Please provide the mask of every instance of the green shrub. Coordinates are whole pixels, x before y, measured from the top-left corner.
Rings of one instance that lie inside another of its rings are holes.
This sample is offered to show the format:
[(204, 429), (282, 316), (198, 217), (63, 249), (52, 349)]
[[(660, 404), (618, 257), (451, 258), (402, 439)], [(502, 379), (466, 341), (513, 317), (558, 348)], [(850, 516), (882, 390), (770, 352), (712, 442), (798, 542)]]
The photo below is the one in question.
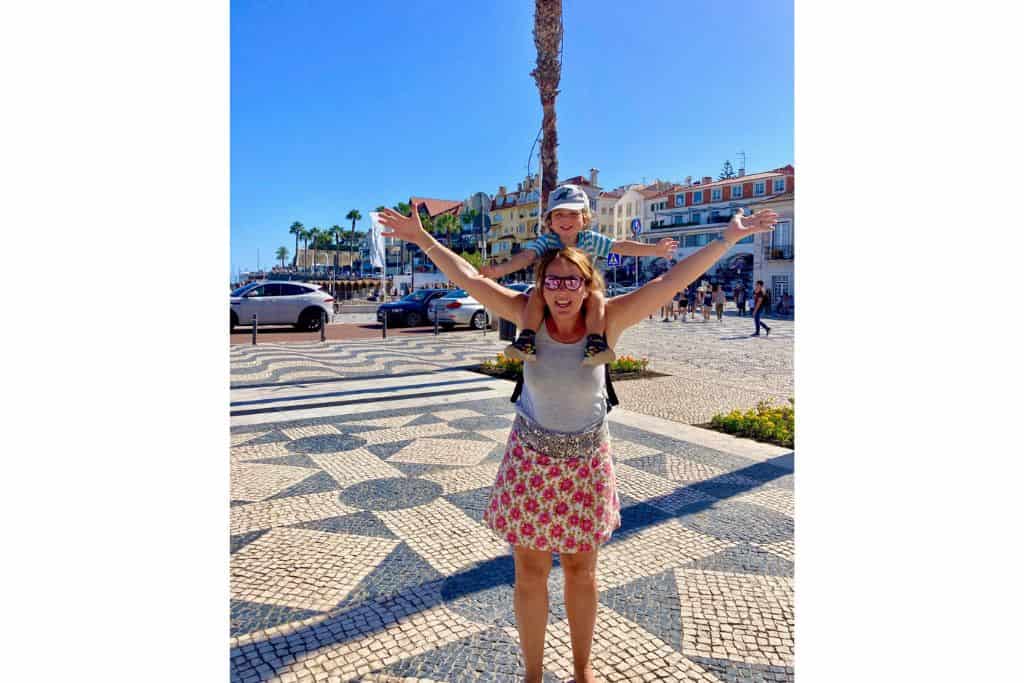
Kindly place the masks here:
[(744, 411), (734, 410), (726, 414), (718, 414), (713, 417), (710, 424), (713, 429), (735, 435), (772, 443), (785, 447), (793, 447), (794, 443), (795, 405), (792, 398), (789, 406), (771, 406), (766, 402), (760, 402), (755, 409)]
[(522, 361), (508, 357), (504, 353), (500, 353), (495, 356), (495, 360), (485, 360), (480, 364), (484, 369), (497, 372), (504, 374), (517, 375), (522, 372)]
[(620, 356), (609, 365), (612, 372), (642, 372), (646, 371), (649, 363), (648, 359), (644, 358), (637, 359), (631, 356)]

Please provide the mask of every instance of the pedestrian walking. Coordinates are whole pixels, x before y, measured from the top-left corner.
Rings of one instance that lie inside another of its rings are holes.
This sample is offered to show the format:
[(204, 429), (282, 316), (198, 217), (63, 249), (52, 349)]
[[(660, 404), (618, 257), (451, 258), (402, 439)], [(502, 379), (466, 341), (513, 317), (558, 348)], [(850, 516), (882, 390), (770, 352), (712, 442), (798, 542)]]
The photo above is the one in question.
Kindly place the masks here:
[(711, 287), (705, 284), (703, 287), (702, 313), (704, 322), (709, 321), (712, 307), (712, 292)]
[(726, 301), (725, 293), (719, 284), (714, 284), (712, 287), (712, 301), (718, 321), (722, 322), (725, 303)]
[[(696, 302), (697, 298), (697, 292), (691, 283), (686, 289), (687, 311), (690, 315), (690, 319), (693, 320), (695, 315)], [(685, 320), (685, 313), (684, 318)]]
[(744, 284), (741, 282), (734, 287), (733, 293), (739, 316), (744, 316), (746, 307), (747, 292)]
[[(620, 502), (606, 414), (609, 408), (603, 365), (585, 366), (578, 361), (588, 340), (584, 304), (606, 286), (587, 254), (572, 246), (547, 251), (537, 261), (535, 286), (543, 298), (543, 318), (536, 335), (535, 361), (524, 364), (522, 389), (515, 404), (516, 414), (503, 457), (482, 515), (486, 527), (512, 547), (515, 572), (513, 603), (528, 683), (539, 683), (543, 675), (543, 654), (549, 611), (547, 587), (553, 552), (558, 552), (565, 579), (565, 602), (576, 682), (595, 682), (590, 660), (598, 603), (598, 550), (621, 524)], [(777, 217), (773, 211), (762, 210), (749, 217), (735, 216), (719, 238), (687, 257), (662, 276), (629, 293), (606, 301), (606, 338), (613, 347), (625, 330), (647, 318), (678, 290), (720, 259), (735, 243), (751, 234), (770, 231)], [(407, 217), (390, 208), (379, 213), (385, 236), (412, 242), (448, 277), (497, 316), (522, 326), (528, 314), (527, 297), (486, 277), (424, 230), (417, 212)]]
[(751, 336), (760, 336), (760, 328), (764, 327), (767, 336), (770, 334), (771, 328), (760, 320), (762, 316), (767, 311), (768, 299), (768, 293), (764, 288), (764, 284), (762, 280), (758, 280), (755, 285), (753, 309), (753, 314), (755, 326), (755, 333)]

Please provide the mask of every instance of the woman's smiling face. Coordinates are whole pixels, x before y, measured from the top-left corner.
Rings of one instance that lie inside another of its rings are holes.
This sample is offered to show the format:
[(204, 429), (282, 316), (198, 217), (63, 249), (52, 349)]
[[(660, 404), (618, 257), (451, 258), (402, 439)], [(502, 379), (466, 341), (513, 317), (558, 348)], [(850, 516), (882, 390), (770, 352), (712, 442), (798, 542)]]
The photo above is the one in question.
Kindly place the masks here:
[(541, 284), (544, 300), (550, 314), (556, 318), (570, 320), (581, 315), (582, 306), (588, 295), (587, 285), (582, 271), (573, 263), (559, 256), (550, 263), (545, 271), (545, 275), (559, 278), (577, 277), (581, 283), (576, 291), (568, 290), (563, 281), (558, 289), (552, 290)]

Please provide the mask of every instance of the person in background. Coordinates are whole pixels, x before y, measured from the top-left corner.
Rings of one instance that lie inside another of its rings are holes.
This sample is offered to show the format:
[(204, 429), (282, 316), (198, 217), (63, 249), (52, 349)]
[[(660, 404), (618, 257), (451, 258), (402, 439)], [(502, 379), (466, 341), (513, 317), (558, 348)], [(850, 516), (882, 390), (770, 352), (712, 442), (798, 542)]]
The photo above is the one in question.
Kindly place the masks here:
[(726, 300), (725, 293), (719, 284), (714, 284), (712, 287), (712, 301), (718, 321), (722, 323), (724, 308)]
[(755, 285), (753, 309), (752, 312), (755, 324), (755, 333), (751, 336), (760, 336), (760, 328), (763, 326), (766, 332), (766, 336), (770, 334), (771, 328), (761, 321), (761, 316), (767, 311), (767, 293), (764, 287), (764, 281), (758, 280)]
[(733, 293), (739, 316), (743, 316), (745, 312), (747, 293), (742, 281), (734, 287)]
[[(686, 294), (686, 312), (688, 312), (691, 320), (694, 320), (696, 300), (696, 290), (691, 283), (685, 290)], [(683, 316), (685, 323), (685, 312)]]
[(712, 305), (712, 291), (710, 286), (705, 283), (702, 287), (703, 291), (702, 312), (704, 322), (709, 322)]

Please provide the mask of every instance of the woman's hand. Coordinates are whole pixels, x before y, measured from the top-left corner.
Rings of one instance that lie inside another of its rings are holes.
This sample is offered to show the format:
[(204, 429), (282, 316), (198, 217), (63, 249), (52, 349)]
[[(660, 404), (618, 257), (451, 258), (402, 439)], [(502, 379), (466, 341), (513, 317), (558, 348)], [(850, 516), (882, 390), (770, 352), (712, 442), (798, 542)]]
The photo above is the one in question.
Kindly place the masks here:
[(418, 214), (414, 209), (408, 217), (392, 209), (384, 208), (379, 214), (379, 223), (388, 230), (380, 233), (385, 237), (391, 237), (419, 245), (428, 235), (423, 228)]
[(723, 239), (727, 242), (733, 244), (746, 237), (756, 233), (772, 231), (779, 215), (769, 209), (760, 209), (750, 216), (744, 216), (740, 210), (734, 215), (723, 233)]

